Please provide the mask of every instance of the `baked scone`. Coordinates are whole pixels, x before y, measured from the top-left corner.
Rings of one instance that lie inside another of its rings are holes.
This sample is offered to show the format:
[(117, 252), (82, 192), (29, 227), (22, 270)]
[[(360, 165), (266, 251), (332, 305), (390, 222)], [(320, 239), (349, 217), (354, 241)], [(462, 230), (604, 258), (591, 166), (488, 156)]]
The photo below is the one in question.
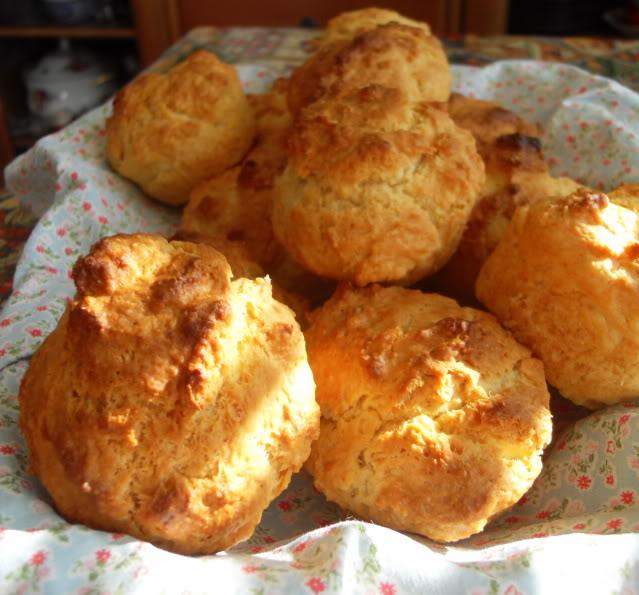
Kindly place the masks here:
[(357, 290), (343, 288), (315, 314), (306, 335), (309, 358), (317, 385), (317, 397), (322, 413), (320, 435), (306, 464), (316, 486), (326, 497), (363, 518), (397, 529), (421, 534), (439, 541), (458, 541), (481, 530), (492, 517), (517, 502), (530, 487), (542, 468), (541, 454), (551, 437), (549, 399), (542, 364), (512, 338), (492, 316), (474, 309), (462, 308), (450, 298), (397, 287), (372, 286)]
[(484, 178), (483, 166), (470, 133), (457, 127), (444, 111), (425, 103), (410, 103), (400, 90), (372, 85), (340, 98), (324, 98), (306, 108), (296, 121), (289, 137), (289, 158), (287, 168), (277, 182), (273, 206), (273, 225), (276, 236), (297, 261), (320, 276), (351, 281), (359, 285), (380, 281), (408, 283), (437, 270), (454, 252)]
[(112, 167), (120, 174), (138, 184), (146, 194), (168, 204), (179, 205), (187, 201), (190, 190), (199, 182), (226, 169), (241, 160), (251, 145), (255, 134), (255, 119), (234, 67), (220, 61), (210, 52), (198, 50), (165, 74), (145, 73), (121, 90), (115, 97), (112, 116), (106, 122), (107, 139), (106, 156)]
[(348, 40), (364, 32), (389, 23), (397, 23), (422, 29), (427, 35), (431, 35), (431, 30), (428, 24), (408, 18), (392, 10), (372, 7), (358, 10), (344, 12), (330, 19), (323, 34), (316, 42), (319, 47), (338, 41)]
[[(484, 155), (488, 154), (497, 140), (503, 136), (516, 135), (530, 139), (540, 139), (541, 131), (537, 125), (525, 120), (496, 102), (478, 99), (457, 93), (451, 93), (448, 104), (448, 110), (451, 117), (459, 126), (471, 131), (477, 140), (479, 151)], [(530, 153), (526, 158), (534, 159), (536, 154)], [(535, 145), (535, 141), (529, 140), (530, 144)], [(540, 140), (536, 150), (540, 149)]]
[(475, 99), (453, 93), (448, 104), (449, 114), (457, 125), (470, 131), (476, 140), (478, 151), (485, 164), (486, 177), (478, 198), (456, 252), (440, 273), (436, 281), (445, 291), (461, 298), (470, 299), (474, 294), (474, 286), (481, 266), (496, 246), (508, 225), (516, 208), (537, 199), (552, 196), (565, 196), (575, 191), (580, 186), (568, 177), (555, 178), (549, 174), (541, 148), (541, 132), (537, 126), (528, 122), (494, 102)]
[(477, 281), (477, 297), (525, 345), (541, 358), (544, 363), (549, 383), (555, 386), (564, 397), (589, 408), (596, 408), (639, 396), (639, 311), (636, 306), (639, 295), (639, 221), (637, 213), (611, 202), (605, 194), (582, 189), (567, 197), (538, 201), (517, 210), (511, 223), (496, 249), (483, 266)]
[(286, 80), (279, 79), (268, 94), (248, 96), (256, 115), (258, 132), (256, 143), (242, 163), (202, 182), (192, 189), (188, 203), (183, 213), (182, 229), (211, 236), (220, 236), (232, 240), (242, 240), (247, 244), (253, 259), (265, 266), (272, 265), (283, 257), (283, 250), (274, 237), (271, 221), (272, 199), (274, 179), (286, 167), (286, 136), (291, 124), (291, 118), (286, 105)]
[(366, 86), (375, 84), (399, 88), (412, 101), (446, 102), (450, 94), (451, 77), (446, 55), (438, 39), (428, 34), (421, 28), (394, 23), (390, 23), (362, 33), (351, 39), (336, 42), (321, 48), (291, 75), (288, 91), (288, 104), (292, 113), (296, 115), (305, 107), (327, 94), (342, 95)]
[(486, 179), (480, 196), (488, 196), (502, 191), (510, 182), (513, 173), (518, 171), (535, 172), (548, 172), (542, 151), (541, 132), (538, 126), (527, 121), (495, 102), (476, 99), (453, 92), (447, 105), (450, 116), (457, 125), (471, 132), (476, 140), (478, 151), (485, 163), (486, 169)]
[(216, 552), (250, 536), (269, 503), (288, 485), (291, 476), (303, 463), (318, 432), (319, 412), (314, 396), (314, 383), (306, 357), (304, 339), (290, 309), (272, 299), (268, 280), (231, 279), (230, 267), (222, 255), (208, 245), (168, 241), (158, 236), (141, 234), (103, 239), (72, 270), (78, 291), (59, 324), (35, 354), (20, 388), (20, 424), (29, 448), (30, 466), (46, 486), (59, 512), (69, 520), (100, 529), (128, 533), (173, 551), (191, 554)]

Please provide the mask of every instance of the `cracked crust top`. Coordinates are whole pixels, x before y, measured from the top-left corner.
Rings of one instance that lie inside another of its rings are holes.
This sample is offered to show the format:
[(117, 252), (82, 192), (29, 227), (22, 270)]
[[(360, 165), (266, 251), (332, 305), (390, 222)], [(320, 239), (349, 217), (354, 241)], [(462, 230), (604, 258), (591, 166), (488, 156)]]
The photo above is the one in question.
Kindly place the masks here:
[(319, 411), (314, 398), (314, 384), (306, 357), (304, 339), (290, 309), (272, 299), (268, 280), (232, 279), (229, 266), (221, 254), (207, 245), (167, 241), (159, 236), (137, 235), (105, 238), (73, 267), (77, 293), (59, 324), (35, 354), (20, 389), (21, 427), (29, 447), (30, 466), (47, 488), (59, 511), (68, 519), (100, 529), (125, 532), (180, 553), (212, 553), (250, 536), (270, 501), (282, 491), (307, 457), (318, 430)]
[[(211, 246), (223, 254), (232, 270), (233, 278), (243, 277), (253, 279), (264, 277), (267, 273), (258, 263), (253, 260), (250, 251), (244, 242), (230, 240), (217, 236), (209, 236), (195, 232), (180, 230), (173, 236), (172, 240), (185, 241), (196, 243), (202, 243)], [(296, 318), (302, 329), (306, 328), (311, 310), (311, 304), (309, 299), (294, 290), (287, 290), (279, 286), (276, 280), (271, 279), (272, 294), (275, 299), (291, 308), (295, 314)]]
[(541, 470), (541, 454), (551, 435), (549, 400), (542, 364), (504, 330), (491, 315), (469, 308), (462, 308), (449, 298), (396, 287), (373, 286), (358, 290), (344, 287), (313, 316), (311, 328), (306, 333), (309, 357), (317, 385), (317, 397), (322, 413), (320, 437), (313, 447), (307, 466), (319, 488), (327, 497), (364, 518), (400, 530), (412, 531), (440, 541), (455, 541), (480, 531), (491, 517), (514, 504), (528, 489)]
[(446, 102), (450, 96), (451, 77), (447, 58), (439, 40), (425, 32), (423, 28), (409, 26), (392, 22), (362, 33), (354, 37), (326, 45), (320, 49), (292, 74), (288, 90), (288, 106), (295, 116), (304, 108), (325, 95), (343, 95), (368, 85), (381, 85), (397, 88), (411, 101)]
[(186, 202), (191, 188), (204, 179), (222, 171), (240, 161), (252, 143), (255, 133), (255, 119), (247, 98), (244, 94), (235, 68), (220, 61), (210, 52), (199, 50), (165, 74), (145, 73), (121, 90), (115, 97), (112, 116), (107, 120), (107, 158), (112, 167), (121, 175), (135, 182), (150, 196), (169, 204), (178, 205)]
[(351, 281), (359, 285), (379, 281), (410, 282), (438, 269), (453, 254), (483, 181), (484, 169), (471, 134), (455, 125), (446, 113), (431, 104), (409, 102), (399, 90), (374, 84), (340, 98), (323, 99), (308, 107), (296, 121), (289, 137), (289, 159), (287, 167), (277, 182), (273, 208), (273, 225), (276, 236), (294, 258), (310, 270), (322, 276)]
[(362, 33), (389, 23), (396, 23), (413, 27), (420, 28), (426, 35), (431, 35), (431, 29), (427, 23), (411, 19), (391, 10), (373, 7), (363, 9), (344, 12), (330, 19), (322, 36), (316, 43), (320, 47), (338, 41), (348, 40)]

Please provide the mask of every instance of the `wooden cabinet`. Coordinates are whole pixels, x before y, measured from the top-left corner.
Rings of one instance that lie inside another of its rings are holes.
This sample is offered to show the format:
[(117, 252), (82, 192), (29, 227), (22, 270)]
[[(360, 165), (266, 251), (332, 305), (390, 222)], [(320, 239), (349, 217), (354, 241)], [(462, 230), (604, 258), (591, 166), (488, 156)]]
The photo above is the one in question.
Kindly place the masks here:
[(377, 3), (365, 0), (274, 0), (267, 2), (260, 0), (239, 0), (235, 2), (217, 2), (209, 0), (131, 0), (135, 17), (140, 55), (145, 66), (156, 59), (163, 50), (191, 29), (202, 25), (221, 26), (297, 26), (304, 22), (312, 22), (322, 26), (333, 16), (341, 12), (376, 5), (392, 9), (413, 18), (429, 22), (436, 34), (452, 34), (465, 33), (492, 34), (505, 32), (508, 12), (508, 0), (399, 0), (391, 0)]
[[(178, 20), (177, 26), (182, 30), (191, 28), (201, 22), (209, 22), (221, 25), (236, 25), (249, 24), (261, 26), (295, 26), (307, 19), (323, 26), (332, 17), (341, 12), (364, 8), (370, 5), (370, 0), (305, 0), (301, 1), (281, 0), (272, 0), (268, 2), (257, 0), (243, 0), (237, 3), (229, 2), (203, 2), (196, 0), (169, 0), (168, 4), (173, 5), (173, 13)], [(435, 0), (424, 0), (417, 2), (410, 0), (394, 0), (383, 3), (385, 7), (391, 8), (405, 15), (429, 22), (438, 32), (446, 29), (447, 6), (457, 5), (457, 1)]]

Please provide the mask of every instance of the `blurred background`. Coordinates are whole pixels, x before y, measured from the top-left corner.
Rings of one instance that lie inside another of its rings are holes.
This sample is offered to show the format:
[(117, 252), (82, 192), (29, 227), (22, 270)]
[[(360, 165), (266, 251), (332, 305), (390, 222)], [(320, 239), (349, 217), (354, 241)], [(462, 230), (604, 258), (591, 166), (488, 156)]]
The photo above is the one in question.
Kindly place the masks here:
[(359, 1), (353, 0), (248, 0), (224, 3), (204, 0), (0, 0), (0, 167), (4, 167), (15, 155), (27, 149), (41, 136), (64, 126), (80, 114), (105, 100), (120, 86), (159, 56), (161, 52), (192, 28), (203, 25), (226, 26), (322, 26), (331, 17), (343, 11), (374, 5), (390, 8), (414, 18), (428, 21), (437, 34), (454, 38), (461, 35), (550, 35), (554, 36), (639, 37), (639, 0), (424, 0)]

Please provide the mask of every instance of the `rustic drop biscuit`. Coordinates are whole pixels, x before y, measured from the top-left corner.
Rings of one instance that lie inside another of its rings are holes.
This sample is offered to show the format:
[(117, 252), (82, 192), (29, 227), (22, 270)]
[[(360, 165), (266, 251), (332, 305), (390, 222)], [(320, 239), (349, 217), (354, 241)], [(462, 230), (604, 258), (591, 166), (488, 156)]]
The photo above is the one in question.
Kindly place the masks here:
[(201, 50), (195, 52), (165, 74), (151, 73), (142, 74), (118, 93), (113, 103), (113, 113), (107, 122), (107, 141), (106, 156), (112, 167), (120, 174), (136, 183), (148, 195), (168, 204), (179, 205), (186, 202), (191, 188), (206, 178), (221, 172), (240, 161), (251, 145), (255, 134), (255, 120), (253, 112), (243, 91), (235, 68), (220, 61), (212, 53)]
[(591, 409), (639, 397), (639, 315), (637, 310), (639, 267), (639, 218), (636, 212), (610, 201), (605, 194), (582, 189), (567, 197), (541, 201), (519, 208), (500, 243), (484, 265), (477, 280), (477, 297), (521, 342), (529, 347), (544, 363), (549, 383), (555, 386), (564, 397)]
[(277, 182), (273, 206), (273, 225), (276, 236), (295, 260), (318, 275), (363, 285), (374, 281), (411, 282), (440, 268), (454, 252), (484, 179), (484, 169), (471, 134), (455, 125), (445, 112), (426, 103), (410, 103), (398, 89), (370, 86), (340, 98), (325, 98), (308, 107), (296, 121), (289, 137), (289, 158), (287, 167)]
[[(516, 135), (530, 139), (538, 139), (536, 149), (538, 154), (540, 147), (541, 131), (538, 126), (526, 121), (496, 102), (477, 99), (452, 92), (448, 104), (448, 110), (451, 117), (459, 126), (472, 132), (477, 141), (479, 149), (483, 156), (488, 156), (497, 140), (505, 136)], [(535, 152), (531, 152), (525, 157), (530, 160), (535, 160)], [(536, 144), (533, 140), (529, 142), (533, 145)]]
[(78, 292), (54, 331), (34, 355), (20, 388), (21, 428), (28, 445), (30, 466), (47, 488), (59, 512), (69, 520), (100, 529), (127, 533), (180, 553), (212, 553), (250, 536), (270, 502), (283, 490), (306, 459), (318, 431), (319, 412), (314, 396), (314, 383), (306, 357), (304, 339), (291, 311), (273, 299), (267, 279), (232, 278), (228, 263), (220, 253), (207, 245), (168, 241), (152, 234), (105, 238), (75, 264), (73, 274)]
[(449, 298), (396, 287), (373, 286), (358, 290), (343, 288), (313, 316), (312, 325), (306, 333), (309, 359), (317, 385), (317, 398), (322, 412), (320, 436), (305, 467), (313, 474), (315, 485), (326, 497), (363, 518), (400, 530), (415, 532), (440, 541), (457, 541), (482, 530), (492, 517), (516, 503), (529, 488), (542, 469), (541, 453), (552, 435), (549, 401), (542, 364), (512, 338), (492, 316), (474, 309), (462, 308)]

